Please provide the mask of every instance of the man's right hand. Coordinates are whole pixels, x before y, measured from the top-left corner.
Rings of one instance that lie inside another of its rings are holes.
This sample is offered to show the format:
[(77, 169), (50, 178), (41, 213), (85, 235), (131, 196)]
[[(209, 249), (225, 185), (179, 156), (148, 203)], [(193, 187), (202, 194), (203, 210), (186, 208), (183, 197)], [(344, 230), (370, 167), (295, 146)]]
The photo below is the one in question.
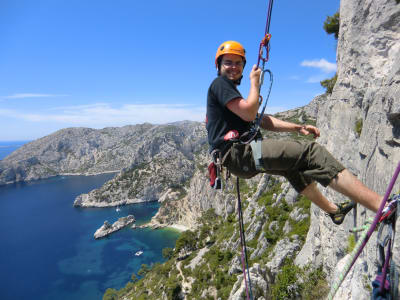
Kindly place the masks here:
[(260, 81), (261, 69), (259, 68), (255, 65), (254, 64), (250, 73), (250, 78), (251, 84), (256, 85), (254, 86), (259, 87)]

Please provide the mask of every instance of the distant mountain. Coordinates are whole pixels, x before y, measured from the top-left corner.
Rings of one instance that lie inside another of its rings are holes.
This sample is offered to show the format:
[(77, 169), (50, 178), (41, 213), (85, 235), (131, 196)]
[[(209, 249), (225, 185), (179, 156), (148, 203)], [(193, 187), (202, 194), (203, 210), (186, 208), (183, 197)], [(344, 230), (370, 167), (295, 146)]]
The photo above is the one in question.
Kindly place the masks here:
[(47, 136), (24, 145), (0, 162), (0, 185), (14, 182), (34, 180), (59, 175), (77, 175), (82, 174), (87, 175), (108, 172), (118, 172), (124, 169), (147, 163), (153, 158), (167, 159), (175, 151), (179, 151), (184, 158), (188, 159), (206, 143), (205, 135), (202, 123), (186, 121), (164, 125), (158, 125), (144, 124), (132, 126), (126, 126), (119, 128), (106, 128), (98, 130), (87, 128), (71, 128), (63, 129)]

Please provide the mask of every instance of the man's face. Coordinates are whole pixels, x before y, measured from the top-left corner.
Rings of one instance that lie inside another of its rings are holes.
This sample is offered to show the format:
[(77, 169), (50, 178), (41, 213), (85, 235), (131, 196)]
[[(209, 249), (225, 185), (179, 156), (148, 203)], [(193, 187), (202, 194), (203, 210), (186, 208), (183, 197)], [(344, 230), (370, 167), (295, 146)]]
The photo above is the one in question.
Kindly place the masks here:
[(234, 54), (226, 54), (222, 56), (220, 71), (221, 75), (225, 76), (229, 79), (233, 81), (235, 81), (241, 78), (243, 70), (244, 64), (243, 58), (241, 56)]

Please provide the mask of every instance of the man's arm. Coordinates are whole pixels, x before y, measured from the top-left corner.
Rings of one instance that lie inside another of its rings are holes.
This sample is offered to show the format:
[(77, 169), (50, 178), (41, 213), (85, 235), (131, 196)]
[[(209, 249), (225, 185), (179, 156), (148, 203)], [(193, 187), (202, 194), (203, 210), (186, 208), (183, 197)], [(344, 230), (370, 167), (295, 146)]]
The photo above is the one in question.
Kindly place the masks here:
[(256, 117), (258, 111), (259, 105), (258, 101), (259, 99), (259, 80), (261, 72), (261, 68), (258, 68), (254, 65), (251, 71), (250, 76), (250, 89), (249, 94), (247, 99), (237, 98), (230, 101), (226, 104), (227, 108), (237, 115), (242, 119), (249, 122), (253, 121)]
[(301, 125), (289, 122), (284, 121), (273, 117), (269, 115), (264, 115), (262, 120), (261, 123), (261, 128), (272, 131), (281, 132), (298, 132), (304, 135), (313, 134), (315, 138), (319, 137), (320, 133), (319, 129), (314, 126), (310, 125)]

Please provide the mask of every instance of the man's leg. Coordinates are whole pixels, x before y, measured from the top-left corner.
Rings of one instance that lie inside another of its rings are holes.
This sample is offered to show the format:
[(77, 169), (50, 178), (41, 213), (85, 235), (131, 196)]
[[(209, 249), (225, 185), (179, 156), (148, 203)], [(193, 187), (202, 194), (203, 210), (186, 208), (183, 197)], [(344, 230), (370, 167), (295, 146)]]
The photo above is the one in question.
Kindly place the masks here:
[(336, 212), (338, 208), (335, 204), (331, 202), (321, 193), (317, 187), (317, 184), (314, 182), (310, 184), (300, 193), (302, 194), (323, 210), (328, 213), (334, 213)]
[(335, 190), (348, 197), (355, 202), (359, 203), (365, 207), (375, 212), (379, 209), (383, 197), (368, 188), (360, 181), (346, 169), (336, 175), (336, 177), (330, 182), (329, 186)]

